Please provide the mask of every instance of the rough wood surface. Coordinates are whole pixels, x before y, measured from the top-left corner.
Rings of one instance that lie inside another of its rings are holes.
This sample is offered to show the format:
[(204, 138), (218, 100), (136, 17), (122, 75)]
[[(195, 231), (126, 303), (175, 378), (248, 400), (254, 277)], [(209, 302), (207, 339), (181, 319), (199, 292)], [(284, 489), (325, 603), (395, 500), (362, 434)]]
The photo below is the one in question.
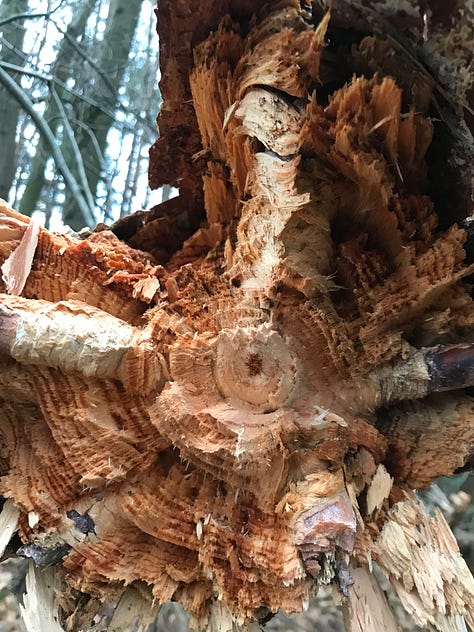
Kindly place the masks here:
[(474, 580), (459, 552), (458, 546), (440, 510), (436, 508), (434, 516), (427, 516), (422, 506), (411, 493), (406, 499), (396, 504), (391, 510), (374, 547), (373, 558), (390, 580), (406, 610), (410, 613), (417, 624), (424, 629), (451, 630), (465, 630), (465, 625), (459, 613), (463, 612), (467, 623), (473, 630), (474, 622)]
[(400, 629), (397, 624), (386, 598), (375, 577), (367, 568), (352, 568), (351, 573), (354, 580), (354, 584), (350, 592), (350, 599), (343, 605), (345, 628), (350, 632), (378, 632), (382, 630), (389, 632), (398, 632)]
[(60, 583), (55, 575), (54, 569), (41, 570), (35, 567), (34, 563), (30, 562), (28, 573), (26, 579), (26, 592), (24, 605), (20, 606), (23, 620), (27, 630), (34, 630), (37, 632), (62, 632), (63, 629), (59, 622), (59, 610), (57, 602), (55, 599), (55, 591), (60, 590)]
[[(179, 185), (180, 198), (107, 228), (102, 225), (85, 239), (39, 231), (31, 263), (22, 253), (31, 223), (4, 205), (0, 211), (0, 263), (12, 257), (24, 265), (21, 296), (13, 296), (2, 280), (0, 300), (1, 494), (18, 506), (22, 553), (40, 565), (55, 563), (64, 583), (62, 611), (70, 629), (80, 628), (100, 603), (140, 594), (144, 610), (173, 598), (191, 612), (193, 625), (226, 631), (281, 609), (291, 613), (302, 609), (321, 584), (333, 583), (349, 603), (349, 621), (358, 622), (364, 598), (374, 607), (373, 621), (389, 621), (374, 577), (350, 564), (369, 566), (374, 559), (394, 585), (415, 620), (441, 631), (470, 620), (474, 587), (442, 517), (428, 518), (406, 491), (453, 471), (471, 457), (474, 431), (472, 404), (474, 306), (468, 281), (474, 270), (464, 220), (470, 213), (469, 166), (464, 159), (470, 140), (458, 106), (468, 80), (460, 78), (455, 100), (418, 60), (431, 38), (414, 23), (403, 42), (393, 30), (398, 18), (355, 3), (336, 2), (330, 14), (323, 5), (284, 0), (274, 3), (160, 1), (158, 9), (164, 104), (159, 119), (161, 136), (151, 151), (150, 182)], [(459, 120), (465, 138), (456, 136), (446, 112)], [(77, 590), (89, 604), (81, 619)], [(437, 582), (428, 587), (433, 568)]]

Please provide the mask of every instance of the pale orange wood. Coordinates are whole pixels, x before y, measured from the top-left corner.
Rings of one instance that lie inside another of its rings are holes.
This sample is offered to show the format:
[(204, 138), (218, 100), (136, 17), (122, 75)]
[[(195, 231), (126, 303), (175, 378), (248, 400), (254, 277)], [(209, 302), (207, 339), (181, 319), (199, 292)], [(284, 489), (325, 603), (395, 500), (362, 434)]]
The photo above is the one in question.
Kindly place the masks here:
[[(19, 535), (39, 564), (53, 556), (63, 576), (64, 604), (74, 604), (78, 590), (91, 596), (89, 610), (70, 614), (78, 629), (101, 603), (141, 594), (143, 608), (175, 598), (190, 612), (194, 626), (225, 630), (263, 618), (281, 608), (290, 613), (302, 610), (321, 584), (333, 583), (343, 596), (352, 593), (348, 607), (350, 626), (393, 627), (393, 618), (367, 567), (376, 560), (415, 619), (441, 629), (468, 620), (474, 589), (445, 524), (403, 495), (410, 486), (420, 487), (463, 464), (471, 456), (473, 420), (469, 397), (463, 390), (427, 396), (431, 391), (469, 385), (474, 305), (466, 280), (474, 271), (464, 245), (469, 233), (455, 221), (468, 213), (469, 188), (459, 138), (443, 120), (433, 122), (433, 109), (443, 92), (398, 42), (395, 17), (337, 2), (331, 12), (291, 0), (268, 4), (243, 0), (162, 2), (158, 5), (164, 104), (159, 119), (161, 137), (151, 152), (150, 181), (179, 185), (180, 198), (112, 226), (115, 233), (100, 226), (85, 239), (39, 231), (36, 252), (20, 296), (10, 296), (2, 284), (0, 338), (1, 472), (0, 491), (20, 509)], [(16, 252), (30, 222), (4, 206), (0, 218), (0, 262)], [(438, 191), (445, 168), (460, 173), (449, 199)], [(466, 370), (454, 380), (451, 359), (461, 348)], [(429, 570), (436, 572), (436, 586), (429, 588)]]

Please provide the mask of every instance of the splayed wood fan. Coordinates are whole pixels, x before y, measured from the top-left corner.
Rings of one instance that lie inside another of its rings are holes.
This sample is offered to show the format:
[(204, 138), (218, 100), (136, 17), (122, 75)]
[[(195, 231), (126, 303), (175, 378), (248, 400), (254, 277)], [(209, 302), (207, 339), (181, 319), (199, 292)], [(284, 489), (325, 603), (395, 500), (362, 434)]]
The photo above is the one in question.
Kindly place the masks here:
[[(46, 232), (4, 205), (0, 228), (3, 287), (0, 309), (1, 493), (7, 500), (1, 517), (3, 546), (18, 530), (22, 554), (32, 559), (26, 619), (41, 605), (51, 623), (55, 606), (68, 629), (83, 629), (105, 603), (119, 602), (111, 629), (126, 629), (133, 617), (152, 618), (159, 603), (174, 599), (190, 612), (193, 625), (224, 631), (260, 620), (279, 609), (300, 612), (322, 584), (332, 583), (343, 604), (347, 630), (397, 630), (397, 624), (372, 568), (376, 564), (417, 624), (435, 630), (461, 630), (474, 625), (474, 583), (441, 512), (430, 517), (413, 492), (465, 465), (473, 455), (474, 405), (469, 389), (474, 383), (474, 311), (470, 282), (471, 151), (469, 90), (473, 79), (464, 62), (470, 46), (461, 37), (472, 25), (469, 9), (447, 16), (434, 1), (429, 11), (415, 3), (377, 3), (377, 11), (365, 4), (334, 2), (330, 13), (324, 3), (234, 1), (160, 0), (158, 11), (164, 105), (158, 120), (161, 136), (151, 150), (150, 183), (178, 186), (181, 196), (105, 228), (101, 225), (85, 239)], [(56, 586), (56, 603), (44, 594), (45, 583)]]

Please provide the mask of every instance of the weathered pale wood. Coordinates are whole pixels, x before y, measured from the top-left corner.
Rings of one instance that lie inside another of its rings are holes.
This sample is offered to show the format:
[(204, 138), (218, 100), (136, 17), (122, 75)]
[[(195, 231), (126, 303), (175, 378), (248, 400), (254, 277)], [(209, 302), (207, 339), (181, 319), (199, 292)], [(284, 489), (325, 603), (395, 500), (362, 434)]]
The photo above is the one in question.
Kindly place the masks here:
[(128, 391), (146, 394), (158, 388), (163, 381), (162, 371), (165, 361), (160, 351), (161, 346), (157, 341), (157, 331), (150, 328), (138, 328), (104, 312), (79, 301), (71, 300), (58, 303), (0, 295), (0, 316), (2, 323), (0, 334), (0, 350), (21, 363), (60, 369), (64, 373), (80, 373), (84, 376), (119, 380)]
[(2, 278), (6, 286), (7, 292), (14, 295), (20, 295), (23, 289), (30, 271), (38, 239), (39, 227), (35, 222), (30, 221), (22, 237), (20, 244), (4, 262), (2, 265)]
[(439, 630), (461, 630), (465, 629), (463, 616), (472, 629), (474, 608), (474, 579), (460, 553), (455, 539), (441, 511), (437, 508), (433, 516), (428, 516), (424, 508), (414, 495), (410, 494), (391, 509), (379, 537), (375, 542), (372, 556), (394, 587), (403, 605), (419, 626)]
[(349, 598), (343, 605), (343, 611), (345, 627), (348, 632), (398, 632), (400, 629), (396, 623), (394, 615), (380, 586), (374, 575), (366, 568), (350, 568), (354, 583), (349, 592)]
[(0, 556), (3, 556), (6, 548), (17, 529), (20, 513), (18, 508), (11, 499), (5, 501), (0, 514)]
[(34, 563), (30, 562), (26, 579), (26, 593), (24, 599), (24, 604), (20, 605), (20, 609), (24, 623), (27, 629), (32, 632), (63, 632), (63, 629), (59, 622), (59, 604), (57, 599), (56, 592), (60, 587), (60, 581), (53, 568), (45, 569), (42, 570), (35, 567)]

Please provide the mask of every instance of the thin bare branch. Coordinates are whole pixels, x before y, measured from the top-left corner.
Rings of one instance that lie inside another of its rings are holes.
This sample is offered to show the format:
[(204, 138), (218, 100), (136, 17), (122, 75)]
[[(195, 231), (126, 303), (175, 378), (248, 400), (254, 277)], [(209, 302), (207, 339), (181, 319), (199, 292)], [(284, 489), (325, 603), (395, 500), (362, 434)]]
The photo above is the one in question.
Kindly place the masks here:
[(50, 85), (53, 83), (60, 87), (72, 95), (78, 98), (82, 101), (87, 104), (101, 109), (104, 113), (112, 118), (115, 118), (115, 112), (109, 108), (105, 108), (103, 104), (95, 100), (88, 97), (82, 93), (70, 87), (64, 82), (53, 75), (43, 73), (25, 68), (6, 62), (0, 61), (0, 67), (25, 75), (34, 77), (39, 79)]
[(81, 153), (78, 146), (71, 126), (62, 102), (53, 86), (51, 86), (51, 94), (61, 116), (64, 130), (73, 149), (76, 162), (82, 190), (90, 208), (94, 208), (95, 204), (94, 197), (90, 189), (87, 178)]
[(13, 22), (26, 19), (31, 19), (48, 18), (58, 10), (62, 5), (64, 0), (60, 0), (59, 4), (53, 9), (47, 12), (41, 13), (23, 13), (15, 14), (4, 19), (0, 20), (0, 27)]
[[(96, 154), (100, 163), (101, 163), (101, 169), (103, 166), (104, 157), (102, 153), (98, 142), (93, 130), (79, 119), (75, 119), (75, 124), (83, 130), (85, 134), (87, 134), (90, 138)], [(127, 130), (131, 132), (131, 129)]]
[(94, 226), (96, 222), (93, 209), (89, 205), (82, 193), (80, 187), (66, 163), (63, 155), (56, 142), (56, 140), (49, 127), (40, 114), (34, 108), (33, 104), (28, 96), (22, 89), (10, 76), (4, 69), (0, 68), (0, 81), (30, 116), (39, 131), (48, 143), (53, 157), (59, 170), (63, 176), (65, 182), (75, 197), (83, 219), (86, 225)]
[[(114, 119), (116, 126), (119, 122), (122, 129), (133, 134), (134, 128), (126, 123), (126, 121), (122, 122), (117, 120), (114, 112), (118, 111), (130, 113), (130, 109), (121, 104), (114, 110), (104, 107), (104, 104), (68, 86), (67, 84), (51, 74), (46, 74), (6, 62), (0, 60), (0, 67), (20, 74), (37, 78), (43, 81), (49, 85), (54, 84), (85, 103), (99, 109), (107, 115)], [(155, 134), (156, 129), (154, 125), (145, 117), (141, 118), (142, 124)]]
[(106, 84), (109, 89), (113, 92), (113, 85), (108, 77), (94, 60), (78, 43), (68, 32), (62, 29), (58, 26), (53, 19), (52, 22), (58, 31), (67, 39), (70, 44), (83, 59), (95, 70)]

